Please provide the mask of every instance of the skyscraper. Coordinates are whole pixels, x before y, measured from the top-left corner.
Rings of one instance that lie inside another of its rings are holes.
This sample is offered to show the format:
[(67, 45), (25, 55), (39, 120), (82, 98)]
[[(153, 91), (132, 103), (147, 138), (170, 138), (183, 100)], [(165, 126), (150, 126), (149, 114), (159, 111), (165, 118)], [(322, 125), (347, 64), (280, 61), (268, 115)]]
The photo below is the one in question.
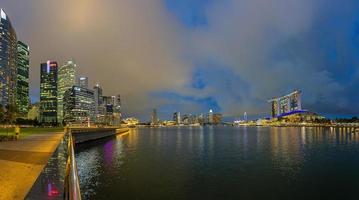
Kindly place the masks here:
[(271, 105), (271, 115), (273, 118), (282, 116), (283, 114), (287, 114), (293, 112), (302, 110), (301, 101), (301, 93), (303, 93), (299, 90), (294, 90), (293, 92), (284, 96), (276, 98), (271, 99), (268, 101)]
[(94, 95), (95, 111), (96, 120), (97, 122), (101, 114), (103, 114), (102, 111), (103, 109), (102, 108), (103, 100), (102, 95), (103, 91), (99, 84), (96, 84), (94, 87)]
[(78, 123), (76, 124), (86, 123), (90, 121), (93, 122), (95, 118), (94, 114), (95, 110), (94, 97), (94, 91), (89, 89), (77, 86), (73, 86), (73, 87), (65, 92), (64, 97), (64, 121), (67, 123)]
[(17, 51), (17, 39), (15, 31), (12, 26), (9, 18), (6, 14), (3, 9), (0, 9), (0, 103), (4, 106), (10, 104), (15, 106), (16, 102), (16, 89), (17, 69), (16, 65)]
[(17, 96), (16, 100), (17, 108), (18, 111), (21, 115), (26, 116), (28, 112), (29, 108), (30, 101), (29, 94), (29, 46), (24, 43), (18, 40), (17, 45)]
[(58, 71), (58, 90), (57, 99), (58, 103), (57, 115), (57, 119), (59, 123), (62, 123), (63, 119), (63, 103), (64, 93), (75, 85), (76, 79), (75, 77), (76, 73), (76, 64), (72, 61), (70, 60), (60, 67)]
[(53, 124), (57, 124), (57, 88), (58, 70), (58, 66), (57, 62), (53, 61), (47, 61), (47, 63), (42, 63), (41, 66), (40, 89), (40, 122), (43, 123)]
[(115, 96), (112, 96), (113, 99), (114, 97), (113, 104), (113, 125), (120, 125), (121, 121), (121, 96), (119, 95)]
[(181, 119), (180, 112), (175, 112), (173, 115), (173, 120), (177, 126), (178, 125), (181, 123)]
[(84, 88), (88, 88), (88, 77), (79, 77), (78, 80), (77, 86)]
[(212, 109), (210, 109), (208, 114), (207, 115), (207, 121), (209, 124), (213, 124), (214, 120), (213, 116), (213, 112)]
[(158, 121), (157, 110), (155, 109), (154, 108), (152, 113), (151, 120), (151, 125), (155, 126), (159, 125), (158, 124), (159, 119)]
[[(116, 95), (118, 96), (102, 96), (102, 101), (98, 105), (98, 109), (99, 109), (97, 117), (97, 123), (99, 123), (109, 125), (120, 125), (122, 116), (121, 113), (121, 100), (120, 95)], [(95, 101), (96, 101), (96, 93), (102, 93), (102, 89), (97, 85), (93, 88), (95, 89)], [(97, 89), (99, 91), (97, 92), (96, 91)], [(96, 106), (96, 102), (95, 102), (95, 106)]]

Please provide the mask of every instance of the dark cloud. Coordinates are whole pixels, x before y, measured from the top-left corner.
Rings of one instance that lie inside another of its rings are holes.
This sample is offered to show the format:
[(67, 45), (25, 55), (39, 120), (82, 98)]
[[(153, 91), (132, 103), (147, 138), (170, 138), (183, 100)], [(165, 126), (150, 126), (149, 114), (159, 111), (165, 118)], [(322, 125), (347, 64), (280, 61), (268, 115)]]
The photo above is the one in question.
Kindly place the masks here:
[[(265, 101), (274, 96), (278, 96), (294, 89), (302, 89), (305, 108), (324, 113), (344, 113), (351, 114), (359, 112), (359, 103), (350, 99), (357, 99), (358, 94), (349, 87), (350, 83), (358, 79), (358, 46), (352, 46), (357, 38), (352, 34), (358, 19), (357, 9), (359, 4), (355, 1), (333, 1), (329, 4), (325, 1), (320, 1), (273, 0), (269, 1), (253, 0), (238, 0), (215, 4), (207, 10), (208, 25), (193, 33), (195, 54), (194, 58), (204, 60), (213, 59), (227, 70), (233, 73), (232, 79), (242, 80), (243, 84), (233, 81), (234, 86), (228, 83), (229, 76), (224, 73), (216, 73), (223, 80), (209, 86), (213, 92), (206, 95), (215, 96), (224, 112), (233, 114), (247, 112), (253, 115), (268, 113), (268, 105)], [(237, 88), (237, 92), (230, 89)], [(208, 66), (209, 71), (214, 70)], [(229, 93), (220, 92), (224, 90)]]
[(89, 76), (91, 85), (98, 83), (103, 87), (105, 94), (109, 95), (122, 94), (125, 111), (134, 114), (138, 115), (156, 106), (156, 102), (151, 100), (148, 95), (155, 90), (168, 90), (179, 87), (189, 81), (190, 74), (189, 65), (185, 60), (181, 59), (181, 55), (184, 50), (184, 42), (182, 36), (184, 31), (180, 25), (166, 9), (161, 0), (155, 0), (151, 1), (143, 0), (130, 1), (126, 0), (107, 0), (103, 1), (87, 0), (76, 1), (68, 0), (55, 1), (51, 0), (24, 1), (7, 1), (1, 4), (11, 17), (19, 37), (29, 44), (31, 48), (31, 79), (32, 95), (38, 96), (34, 92), (38, 91), (39, 85), (39, 67), (40, 63), (49, 59), (57, 60), (60, 64), (69, 59), (74, 59), (78, 65), (78, 74)]
[[(20, 38), (31, 45), (31, 66), (32, 94), (37, 95), (39, 84), (39, 63), (51, 59), (61, 62), (73, 58), (79, 64), (79, 74), (89, 76), (91, 84), (101, 83), (107, 95), (121, 93), (123, 97), (125, 110), (128, 114), (148, 115), (153, 107), (161, 107), (169, 113), (172, 109), (198, 112), (205, 112), (209, 107), (214, 106), (226, 115), (239, 116), (245, 111), (253, 116), (267, 115), (268, 111), (267, 99), (297, 89), (303, 89), (304, 107), (322, 113), (354, 114), (359, 113), (358, 95), (356, 91), (359, 81), (358, 61), (359, 49), (359, 16), (358, 12), (359, 2), (354, 1), (297, 0), (244, 0), (206, 1), (203, 7), (198, 3), (191, 7), (191, 2), (181, 3), (179, 10), (161, 0), (107, 0), (103, 1), (87, 0), (69, 1), (40, 0), (32, 1), (8, 0), (0, 4), (8, 12)], [(184, 23), (177, 19), (183, 11), (185, 16)], [(199, 16), (190, 12), (200, 12)]]

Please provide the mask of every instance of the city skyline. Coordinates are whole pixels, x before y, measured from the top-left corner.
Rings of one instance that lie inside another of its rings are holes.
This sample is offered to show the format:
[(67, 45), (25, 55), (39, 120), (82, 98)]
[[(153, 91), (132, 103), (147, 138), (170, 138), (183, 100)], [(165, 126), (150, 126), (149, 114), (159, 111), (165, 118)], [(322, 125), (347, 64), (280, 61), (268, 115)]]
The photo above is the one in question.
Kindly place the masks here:
[[(38, 64), (45, 60), (55, 60), (60, 63), (73, 58), (80, 67), (80, 73), (89, 78), (91, 87), (98, 82), (111, 94), (122, 93), (125, 112), (130, 116), (149, 116), (154, 106), (158, 111), (158, 115), (170, 116), (176, 110), (182, 113), (204, 113), (211, 108), (228, 116), (242, 116), (245, 111), (249, 117), (268, 115), (269, 110), (267, 100), (272, 97), (290, 92), (295, 88), (300, 88), (303, 92), (303, 107), (324, 115), (353, 116), (359, 113), (358, 103), (359, 95), (354, 92), (359, 79), (357, 67), (359, 59), (357, 22), (358, 14), (354, 13), (359, 4), (354, 1), (347, 1), (344, 6), (335, 6), (342, 2), (336, 1), (330, 6), (324, 7), (324, 3), (307, 1), (284, 1), (276, 0), (272, 2), (282, 6), (273, 7), (262, 1), (229, 1), (225, 3), (217, 3), (208, 0), (194, 3), (186, 1), (120, 2), (108, 1), (104, 3), (90, 2), (85, 6), (79, 2), (64, 1), (63, 3), (45, 1), (16, 3), (7, 0), (1, 6), (9, 16), (19, 38), (31, 47), (30, 79), (31, 99), (38, 101), (39, 93), (39, 82)], [(56, 14), (47, 9), (53, 7), (64, 10), (65, 14)], [(258, 10), (267, 14), (260, 17)], [(111, 9), (113, 6), (121, 10)]]

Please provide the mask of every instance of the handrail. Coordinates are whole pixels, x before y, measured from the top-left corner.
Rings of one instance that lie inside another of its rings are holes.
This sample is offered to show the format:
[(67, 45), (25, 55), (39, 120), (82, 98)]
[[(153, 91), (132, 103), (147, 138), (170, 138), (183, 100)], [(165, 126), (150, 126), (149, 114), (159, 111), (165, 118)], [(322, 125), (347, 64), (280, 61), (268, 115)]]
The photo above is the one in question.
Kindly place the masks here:
[(65, 188), (65, 190), (64, 199), (69, 200), (81, 200), (81, 195), (79, 183), (78, 173), (77, 166), (74, 153), (74, 144), (71, 132), (69, 129), (68, 134), (68, 157), (66, 167)]

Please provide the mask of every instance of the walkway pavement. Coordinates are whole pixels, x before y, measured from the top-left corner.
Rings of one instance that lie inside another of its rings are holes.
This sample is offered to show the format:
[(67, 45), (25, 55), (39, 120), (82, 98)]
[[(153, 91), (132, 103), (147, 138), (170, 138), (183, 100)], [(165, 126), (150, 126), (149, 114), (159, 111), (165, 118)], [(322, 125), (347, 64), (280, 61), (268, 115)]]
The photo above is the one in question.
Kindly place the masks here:
[(24, 199), (44, 167), (50, 157), (56, 149), (64, 134), (59, 132), (57, 133), (44, 133), (32, 135), (17, 141), (12, 141), (0, 142), (0, 200), (17, 199)]

